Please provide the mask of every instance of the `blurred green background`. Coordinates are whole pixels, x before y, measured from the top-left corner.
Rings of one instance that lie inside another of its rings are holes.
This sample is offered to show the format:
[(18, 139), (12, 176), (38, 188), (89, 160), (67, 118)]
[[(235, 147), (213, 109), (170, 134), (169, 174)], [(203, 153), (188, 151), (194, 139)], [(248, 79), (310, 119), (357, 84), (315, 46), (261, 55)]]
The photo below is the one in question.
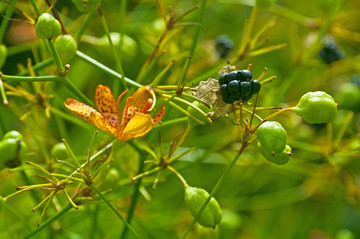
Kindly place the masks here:
[[(251, 145), (240, 158), (223, 185), (215, 196), (223, 210), (223, 220), (215, 230), (196, 225), (187, 238), (270, 238), (351, 239), (360, 238), (360, 134), (360, 105), (347, 107), (348, 100), (344, 101), (345, 88), (358, 89), (360, 84), (360, 2), (356, 0), (310, 0), (302, 1), (278, 0), (272, 7), (258, 11), (251, 34), (252, 39), (267, 23), (274, 21), (273, 26), (261, 36), (262, 47), (253, 47), (242, 59), (236, 58), (244, 40), (244, 28), (253, 11), (254, 0), (208, 0), (206, 4), (198, 42), (185, 79), (186, 86), (194, 86), (210, 77), (218, 79), (217, 71), (230, 59), (236, 59), (233, 64), (244, 70), (251, 62), (253, 76), (258, 77), (267, 68), (267, 77), (276, 75), (277, 79), (263, 86), (259, 95), (258, 106), (295, 106), (302, 95), (310, 91), (322, 90), (333, 96), (339, 104), (339, 115), (332, 125), (309, 125), (292, 113), (287, 113), (276, 118), (286, 130), (293, 153), (289, 163), (283, 166), (272, 165), (259, 152), (256, 144)], [(186, 23), (171, 30), (145, 75), (141, 77), (138, 73), (155, 46), (165, 27), (156, 1), (108, 1), (102, 1), (101, 7), (111, 32), (122, 32), (130, 38), (123, 40), (124, 48), (117, 47), (126, 77), (148, 85), (173, 58), (176, 62), (160, 81), (160, 85), (176, 85), (186, 59), (190, 53), (201, 9), (194, 10), (179, 22)], [(9, 107), (0, 103), (0, 137), (10, 130), (19, 130), (28, 146), (26, 160), (44, 164), (45, 152), (50, 152), (53, 145), (65, 138), (76, 155), (84, 162), (95, 127), (91, 125), (64, 120), (52, 113), (50, 118), (46, 117), (44, 107), (23, 97), (8, 95)], [(205, 188), (209, 193), (240, 147), (238, 129), (230, 118), (219, 118), (211, 125), (194, 127), (175, 155), (193, 146), (197, 149), (172, 164), (191, 186)], [(165, 169), (156, 190), (151, 189), (156, 174), (144, 178), (139, 199), (132, 224), (142, 238), (179, 238), (193, 219), (184, 204), (184, 190), (180, 181)], [(123, 224), (103, 203), (85, 204), (77, 210), (71, 210), (33, 238), (119, 238)], [(125, 217), (135, 188), (130, 179), (136, 175), (139, 158), (131, 147), (125, 143), (115, 156), (110, 171), (101, 187), (102, 190), (113, 189), (107, 196)], [(3, 74), (14, 75), (31, 59), (33, 63), (38, 61), (37, 54), (43, 59), (49, 57), (34, 34), (33, 26), (22, 21), (11, 21), (3, 42), (8, 47), (8, 56), (2, 70)], [(96, 11), (78, 45), (78, 49), (111, 69), (118, 70), (110, 46), (100, 39), (105, 34)], [(68, 61), (71, 66), (68, 77), (91, 100), (98, 84), (114, 86), (115, 79), (75, 56)], [(164, 153), (168, 151), (172, 140), (187, 128), (187, 121), (167, 125), (166, 122), (185, 116), (169, 105), (162, 124), (138, 141), (151, 146), (158, 152), (160, 131)], [(71, 0), (61, 0), (54, 5), (69, 33), (74, 34), (87, 16), (77, 10)], [(4, 207), (0, 207), (0, 238), (21, 238), (31, 232)], [(35, 229), (40, 213), (30, 211), (39, 201), (35, 201), (30, 193), (23, 193), (7, 201)], [(49, 85), (47, 94), (55, 96), (45, 101), (52, 107), (73, 117), (63, 105), (64, 99), (75, 96), (59, 83)], [(14, 192), (17, 186), (26, 185), (18, 171), (0, 171), (0, 195), (4, 197)], [(345, 55), (343, 59), (326, 64), (318, 53), (324, 47), (323, 36), (331, 36)], [(167, 14), (174, 12), (179, 15), (202, 2), (200, 1), (161, 1)], [(216, 38), (226, 34), (234, 43), (226, 58), (221, 58), (216, 49)], [(94, 142), (93, 151), (97, 151), (112, 141), (112, 137), (100, 131)], [(44, 221), (66, 205), (66, 196), (60, 195), (56, 204), (50, 206)], [(28, 1), (18, 1), (16, 6), (35, 19), (35, 13)], [(283, 44), (287, 47), (254, 56), (250, 53), (262, 48)], [(39, 71), (39, 75), (55, 74), (55, 68), (49, 67)], [(34, 94), (33, 89), (24, 84), (10, 83), (13, 87), (20, 86)], [(42, 12), (48, 9), (44, 1), (38, 1)], [(2, 14), (7, 10), (7, 3), (0, 3)], [(12, 18), (25, 19), (16, 10)], [(27, 169), (27, 175), (39, 174), (36, 170)], [(41, 189), (36, 192), (40, 199), (46, 195)], [(22, 121), (18, 118), (29, 112), (29, 116)], [(40, 179), (30, 177), (33, 182), (40, 183)], [(116, 97), (121, 90), (113, 87)], [(265, 117), (269, 112), (260, 112)], [(43, 83), (39, 88), (46, 89)]]

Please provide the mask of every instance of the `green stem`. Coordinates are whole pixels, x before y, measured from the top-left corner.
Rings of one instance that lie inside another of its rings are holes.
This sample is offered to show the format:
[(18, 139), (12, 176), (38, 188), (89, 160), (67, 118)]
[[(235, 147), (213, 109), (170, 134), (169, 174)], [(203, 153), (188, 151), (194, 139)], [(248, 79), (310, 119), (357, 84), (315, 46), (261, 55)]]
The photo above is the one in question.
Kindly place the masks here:
[(118, 73), (107, 67), (99, 62), (95, 60), (83, 53), (79, 51), (77, 51), (76, 54), (76, 56), (88, 63), (98, 68), (109, 75), (116, 78), (121, 79), (123, 78), (125, 82), (133, 86), (140, 88), (142, 85), (126, 77), (123, 77)]
[(204, 203), (197, 215), (194, 218), (192, 222), (189, 226), (185, 232), (182, 236), (181, 239), (185, 239), (188, 234), (194, 225), (200, 217), (206, 206), (207, 206), (211, 199), (213, 197), (224, 181), (226, 177), (241, 155), (248, 145), (248, 141), (244, 141), (241, 146), (241, 147), (236, 155), (232, 161), (228, 166), (214, 187), (207, 199)]
[(100, 205), (96, 204), (98, 205), (95, 205), (95, 209), (92, 215), (91, 228), (90, 239), (94, 239), (96, 235), (96, 233), (98, 229), (97, 224), (98, 226), (98, 222), (97, 220), (99, 213)]
[[(132, 219), (138, 200), (140, 195), (140, 191), (139, 190), (142, 180), (142, 178), (141, 178), (139, 179), (138, 179), (136, 184), (134, 188), (134, 192), (133, 192), (131, 204), (129, 209), (128, 212), (126, 220), (127, 220), (130, 224)], [(140, 155), (137, 175), (143, 173), (144, 167), (145, 155), (144, 151), (139, 148), (134, 142), (131, 141), (129, 142), (133, 147)], [(122, 239), (126, 238), (127, 233), (128, 229), (129, 228), (125, 227), (122, 233), (120, 238)]]
[(4, 105), (7, 105), (8, 103), (8, 102), (4, 88), (2, 80), (0, 78), (0, 92), (3, 102)]
[(38, 81), (59, 81), (61, 78), (62, 77), (58, 75), (42, 76), (17, 76), (0, 74), (1, 79), (4, 81), (27, 81), (31, 82)]
[(39, 17), (41, 14), (41, 13), (35, 0), (30, 0), (31, 3), (37, 16)]
[[(193, 57), (198, 41), (200, 33), (201, 27), (202, 22), (204, 17), (206, 5), (207, 0), (202, 0), (201, 3), (200, 10), (200, 14), (198, 19), (198, 23), (194, 37), (190, 52), (190, 56)], [(184, 82), (184, 80), (186, 77), (187, 72), (191, 61), (191, 57), (189, 60), (189, 64), (186, 65), (182, 79), (180, 79), (180, 82)]]
[[(32, 69), (35, 71), (39, 70), (48, 66), (52, 64), (53, 63), (53, 59), (51, 58), (49, 58), (37, 64), (32, 66)], [(25, 76), (29, 75), (29, 70), (27, 69), (23, 71), (22, 71), (15, 75), (20, 76)]]
[(59, 56), (56, 49), (55, 50), (54, 42), (53, 44), (52, 40), (47, 39), (48, 45), (49, 45), (51, 54), (56, 65), (58, 70), (61, 70), (63, 66), (63, 65)]
[[(7, 10), (5, 14), (5, 17), (3, 17), (2, 22), (0, 28), (0, 44), (2, 43), (5, 33), (7, 27), (9, 22), (9, 18), (11, 17), (14, 10), (14, 7), (10, 5), (9, 5)], [(17, 3), (17, 0), (13, 0), (9, 2), (14, 5)]]
[(125, 225), (129, 230), (133, 232), (133, 234), (137, 237), (135, 238), (140, 238), (139, 236), (132, 227), (125, 219), (117, 210), (106, 198), (98, 189), (94, 184), (90, 184), (92, 185), (89, 185), (93, 190), (107, 205), (118, 217)]
[[(98, 10), (100, 17), (101, 22), (104, 29), (109, 42), (110, 46), (112, 49), (114, 56), (115, 56), (116, 64), (120, 72), (121, 76), (120, 82), (121, 82), (123, 89), (127, 89), (124, 78), (125, 77), (121, 62), (116, 49), (113, 43), (111, 38), (109, 29), (104, 16), (102, 13), (101, 8), (99, 5)], [(115, 80), (115, 85), (113, 91), (115, 94), (116, 95), (120, 92), (116, 92), (117, 90), (117, 85)]]
[(85, 19), (83, 23), (80, 26), (76, 33), (75, 37), (78, 43), (80, 41), (81, 37), (84, 33), (88, 25), (93, 17), (96, 13), (96, 10), (91, 11), (93, 12), (88, 13), (88, 14)]
[(37, 228), (31, 232), (31, 233), (24, 237), (24, 239), (26, 239), (30, 238), (39, 232), (46, 227), (51, 223), (56, 220), (69, 211), (72, 207), (72, 206), (73, 205), (69, 204), (66, 206), (59, 212), (51, 218), (46, 221), (43, 223)]

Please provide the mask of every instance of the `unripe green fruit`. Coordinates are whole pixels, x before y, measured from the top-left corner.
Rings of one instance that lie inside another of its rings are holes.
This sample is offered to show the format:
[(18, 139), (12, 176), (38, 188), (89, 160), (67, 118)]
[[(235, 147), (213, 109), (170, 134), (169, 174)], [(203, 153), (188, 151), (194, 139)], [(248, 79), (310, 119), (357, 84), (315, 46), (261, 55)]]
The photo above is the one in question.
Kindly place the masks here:
[(59, 160), (63, 160), (69, 157), (69, 154), (67, 149), (63, 143), (58, 143), (54, 145), (51, 150), (51, 155), (57, 159)]
[(0, 169), (7, 168), (12, 168), (17, 167), (21, 165), (21, 162), (24, 157), (26, 152), (26, 148), (27, 148), (24, 142), (18, 139), (10, 138), (9, 138), (0, 142)]
[(3, 140), (4, 140), (12, 138), (13, 139), (19, 139), (21, 142), (23, 139), (22, 135), (17, 131), (13, 130), (8, 132), (4, 135)]
[(339, 103), (339, 107), (342, 108), (358, 112), (359, 110), (360, 112), (360, 87), (355, 84), (349, 82), (342, 85), (341, 89), (336, 98), (337, 99)]
[[(198, 111), (192, 107), (190, 106), (187, 107), (187, 112), (201, 121), (206, 124), (208, 123), (207, 119)], [(206, 113), (207, 113), (212, 109), (210, 109), (206, 106), (196, 101), (195, 101), (191, 103)], [(200, 123), (194, 120), (193, 118), (189, 117), (188, 116), (188, 121), (190, 125), (194, 127), (195, 126), (199, 125)]]
[[(112, 41), (112, 42), (117, 49), (120, 49), (119, 45), (120, 45), (121, 38), (122, 36), (121, 49), (121, 56), (123, 60), (129, 61), (133, 59), (137, 55), (138, 47), (137, 43), (134, 39), (129, 36), (125, 34), (121, 34), (117, 32), (110, 32), (110, 37)], [(102, 51), (106, 49), (110, 50), (111, 48), (110, 47), (108, 38), (106, 34), (99, 38), (99, 40), (98, 45), (103, 46), (106, 48), (102, 48)], [(110, 51), (109, 54), (113, 54), (111, 49), (111, 53)]]
[(260, 10), (264, 10), (269, 8), (277, 1), (275, 0), (255, 0), (255, 4), (256, 8)]
[[(199, 188), (186, 186), (185, 191), (185, 203), (187, 207), (190, 211), (193, 217), (197, 215), (207, 198), (208, 198), (209, 194), (206, 190)], [(212, 197), (210, 201), (205, 208), (198, 220), (199, 224), (205, 227), (210, 227), (215, 228), (216, 225), (219, 224), (222, 218), (222, 212), (220, 207), (217, 201)]]
[(51, 39), (61, 34), (61, 26), (58, 20), (57, 20), (51, 15), (47, 13), (43, 13), (38, 19), (38, 20), (35, 27), (37, 36), (42, 39), (43, 38), (47, 39)]
[(88, 12), (93, 10), (98, 7), (99, 4), (101, 0), (72, 0), (74, 4), (75, 4), (79, 11), (84, 12)]
[(77, 44), (75, 39), (70, 35), (61, 35), (57, 37), (54, 44), (55, 44), (55, 47), (63, 63), (65, 63), (72, 57), (76, 54), (77, 48)]
[(293, 106), (293, 111), (298, 115), (302, 117), (306, 122), (311, 124), (324, 123), (328, 123), (334, 121), (338, 113), (337, 109), (337, 105), (332, 97), (326, 93), (322, 91), (318, 91), (314, 92), (309, 92), (302, 96), (298, 104), (294, 108)]
[(286, 145), (285, 149), (280, 153), (274, 155), (264, 149), (260, 143), (258, 145), (261, 153), (267, 160), (275, 164), (282, 165), (286, 164), (289, 160), (291, 155), (292, 155), (291, 151), (291, 147), (288, 145)]
[(268, 152), (274, 155), (278, 153), (280, 153), (285, 149), (287, 138), (287, 134), (285, 130), (280, 123), (279, 123), (275, 121), (265, 121), (264, 123), (259, 126), (255, 132), (262, 147)]
[(7, 56), (7, 49), (5, 45), (1, 44), (0, 47), (0, 69), (3, 66), (6, 60)]

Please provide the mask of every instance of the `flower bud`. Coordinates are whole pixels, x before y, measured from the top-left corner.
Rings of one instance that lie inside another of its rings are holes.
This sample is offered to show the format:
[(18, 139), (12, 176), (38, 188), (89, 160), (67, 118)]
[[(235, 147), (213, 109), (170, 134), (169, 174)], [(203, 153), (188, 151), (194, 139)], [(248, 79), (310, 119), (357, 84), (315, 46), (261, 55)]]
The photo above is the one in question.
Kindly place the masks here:
[(0, 44), (0, 69), (3, 66), (6, 60), (7, 56), (7, 49), (5, 45), (4, 44)]
[(43, 13), (38, 19), (38, 20), (35, 27), (37, 36), (42, 39), (43, 38), (47, 39), (51, 39), (61, 34), (61, 26), (58, 20), (57, 20), (51, 15), (47, 13)]
[(57, 37), (54, 44), (55, 44), (55, 47), (60, 57), (62, 62), (65, 63), (72, 57), (76, 54), (77, 48), (77, 44), (75, 39), (70, 35), (61, 35)]
[(351, 110), (356, 112), (360, 112), (360, 86), (357, 85), (353, 83), (348, 82), (344, 84), (341, 87), (340, 91), (335, 98), (339, 101), (339, 105), (340, 110), (341, 108)]
[(3, 140), (12, 138), (13, 139), (19, 139), (21, 142), (23, 139), (22, 135), (17, 131), (13, 130), (8, 132), (4, 135)]
[(285, 149), (280, 153), (274, 155), (264, 149), (260, 143), (258, 145), (263, 156), (269, 161), (275, 164), (282, 165), (286, 164), (289, 160), (291, 155), (292, 155), (291, 151), (291, 147), (288, 145), (286, 145)]
[(334, 121), (338, 113), (337, 109), (337, 105), (332, 97), (326, 93), (322, 91), (318, 91), (314, 92), (309, 92), (302, 96), (298, 104), (294, 108), (293, 106), (293, 111), (298, 115), (302, 117), (306, 122), (311, 124), (324, 123), (328, 123)]
[[(185, 203), (187, 207), (190, 211), (193, 217), (197, 215), (207, 198), (208, 198), (209, 194), (206, 190), (199, 188), (186, 186), (185, 191)], [(219, 224), (222, 218), (222, 212), (220, 207), (217, 201), (212, 197), (210, 201), (205, 208), (198, 220), (199, 224), (205, 227), (210, 227), (215, 228), (216, 225)]]
[(285, 149), (287, 137), (287, 134), (285, 130), (280, 123), (279, 123), (275, 121), (266, 121), (258, 127), (255, 133), (257, 135), (258, 139), (264, 150), (273, 155), (280, 153)]
[(10, 138), (8, 138), (0, 142), (0, 156), (1, 154), (0, 161), (0, 170), (4, 168), (13, 168), (17, 167), (21, 165), (21, 162), (24, 157), (26, 152), (26, 148), (27, 148), (24, 142), (18, 139)]
[(79, 11), (84, 12), (88, 12), (93, 10), (98, 7), (99, 3), (100, 5), (100, 0), (72, 0), (74, 4), (75, 4)]
[(69, 154), (67, 149), (63, 143), (58, 143), (54, 145), (51, 150), (51, 154), (54, 158), (59, 160), (63, 160), (67, 158), (68, 158)]

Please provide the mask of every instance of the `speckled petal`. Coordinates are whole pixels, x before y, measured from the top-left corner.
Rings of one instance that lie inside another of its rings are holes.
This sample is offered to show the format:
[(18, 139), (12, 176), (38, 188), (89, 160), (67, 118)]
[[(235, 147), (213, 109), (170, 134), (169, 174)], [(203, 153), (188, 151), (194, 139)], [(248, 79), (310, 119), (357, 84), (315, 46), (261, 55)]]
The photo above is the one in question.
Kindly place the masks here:
[(165, 106), (162, 106), (158, 113), (153, 118), (153, 122), (155, 126), (163, 117), (165, 113)]
[(98, 127), (100, 129), (107, 133), (111, 134), (112, 136), (117, 137), (117, 132), (116, 128), (111, 125), (101, 114), (91, 113), (90, 119), (91, 118), (92, 120), (94, 125)]
[(93, 123), (93, 121), (90, 116), (91, 116), (92, 113), (96, 115), (100, 115), (100, 113), (90, 106), (89, 106), (74, 99), (70, 98), (68, 98), (64, 103), (67, 108), (68, 109), (75, 115), (80, 118), (90, 123)]
[(138, 113), (128, 122), (119, 138), (121, 140), (128, 140), (132, 138), (135, 138), (140, 137), (144, 135), (150, 131), (154, 125), (152, 117), (148, 114)]
[(95, 93), (95, 104), (98, 110), (111, 125), (116, 128), (117, 126), (117, 118), (118, 112), (119, 110), (114, 97), (109, 87), (102, 85), (98, 85), (98, 86)]

